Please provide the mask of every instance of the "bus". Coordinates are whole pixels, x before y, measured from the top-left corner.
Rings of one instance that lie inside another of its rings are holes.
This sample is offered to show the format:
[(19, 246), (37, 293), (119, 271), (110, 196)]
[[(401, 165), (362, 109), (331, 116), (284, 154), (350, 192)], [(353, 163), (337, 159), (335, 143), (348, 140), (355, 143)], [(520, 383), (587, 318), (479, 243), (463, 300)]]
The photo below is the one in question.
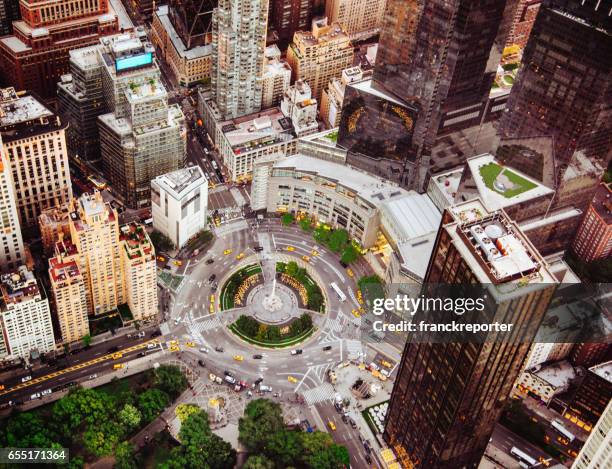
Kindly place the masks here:
[(553, 420), (551, 426), (556, 430), (562, 435), (570, 441), (568, 442), (573, 442), (575, 438), (575, 435), (573, 434), (568, 430), (559, 422), (557, 420)]
[(521, 467), (529, 467), (535, 465), (538, 461), (516, 447), (511, 447), (510, 454), (519, 460)]
[(346, 300), (346, 296), (338, 286), (337, 284), (332, 282), (331, 285), (332, 288), (336, 293), (340, 301), (343, 302)]

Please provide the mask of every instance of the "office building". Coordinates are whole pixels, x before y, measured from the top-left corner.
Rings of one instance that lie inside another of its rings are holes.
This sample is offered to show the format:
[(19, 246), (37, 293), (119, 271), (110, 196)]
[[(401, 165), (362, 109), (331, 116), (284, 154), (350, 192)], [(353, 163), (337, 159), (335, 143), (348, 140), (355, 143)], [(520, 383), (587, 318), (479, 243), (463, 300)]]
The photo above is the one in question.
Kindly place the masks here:
[(587, 431), (591, 431), (594, 425), (598, 422), (612, 397), (612, 362), (609, 361), (589, 368), (585, 376), (569, 402), (563, 413), (564, 417), (583, 428)]
[(50, 257), (54, 254), (56, 242), (62, 237), (66, 237), (70, 236), (70, 226), (69, 222), (70, 216), (70, 209), (69, 204), (62, 204), (62, 205), (43, 210), (38, 220), (42, 243), (45, 254)]
[(103, 39), (98, 55), (102, 68), (102, 86), (109, 113), (98, 116), (101, 152), (104, 174), (110, 182), (116, 194), (129, 208), (140, 208), (150, 205), (150, 182), (154, 177), (178, 169), (184, 163), (186, 131), (184, 125), (184, 116), (178, 104), (169, 105), (168, 94), (160, 79), (160, 71), (153, 58), (153, 50), (151, 44), (143, 44), (135, 35), (125, 34)]
[(518, 389), (526, 394), (537, 398), (547, 405), (550, 403), (553, 397), (568, 390), (572, 382), (576, 379), (580, 372), (573, 367), (568, 361), (560, 361), (544, 364), (539, 364), (524, 370), (520, 375), (517, 382)]
[(57, 84), (63, 74), (69, 73), (69, 50), (96, 44), (100, 37), (117, 33), (120, 27), (118, 15), (107, 0), (84, 1), (60, 0), (50, 5), (46, 3), (33, 0), (21, 0), (22, 19), (13, 23), (13, 35), (0, 38), (0, 69), (6, 81), (17, 89), (31, 91), (44, 98), (55, 97)]
[(88, 319), (87, 292), (85, 281), (78, 264), (75, 260), (69, 260), (63, 261), (59, 257), (49, 259), (49, 274), (53, 304), (53, 309), (60, 327), (61, 340), (64, 344), (68, 344), (79, 341), (90, 332)]
[(612, 346), (607, 343), (576, 343), (574, 346), (569, 357), (570, 362), (575, 366), (591, 367), (610, 360), (612, 357)]
[(522, 49), (524, 49), (527, 43), (541, 4), (543, 0), (518, 0), (510, 25), (510, 29), (506, 38), (506, 46), (518, 46)]
[(269, 26), (275, 30), (281, 43), (286, 47), (293, 37), (295, 32), (307, 30), (310, 26), (313, 11), (313, 0), (269, 0), (270, 4), (270, 13)]
[(0, 290), (1, 294), (0, 303), (0, 359), (12, 360), (21, 358), (27, 361), (37, 358), (41, 355), (55, 350), (55, 341), (48, 299), (43, 294), (33, 273), (24, 266), (20, 266), (18, 269), (0, 276)]
[(612, 253), (612, 184), (606, 184), (602, 183), (596, 191), (593, 199), (588, 208), (572, 244), (572, 251), (579, 259), (587, 263), (595, 260), (608, 258)]
[[(494, 44), (506, 10), (504, 1), (488, 0), (475, 3), (467, 0), (452, 2), (433, 1), (417, 3), (400, 0), (387, 0), (372, 82), (347, 86), (339, 132), (339, 144), (349, 150), (349, 163), (390, 179), (406, 187), (423, 190), (434, 142), (446, 117), (453, 115), (453, 126), (458, 130), (471, 123), (472, 114), (480, 115), (484, 105), (489, 99), (489, 93), (501, 55), (501, 48)], [(382, 127), (386, 134), (383, 141), (380, 136)]]
[[(478, 198), (445, 209), (423, 285), (448, 284), (480, 284), (486, 297), (485, 311), (474, 316), (472, 320), (488, 322), (502, 319), (514, 324), (513, 332), (522, 331), (521, 341), (513, 339), (494, 341), (498, 333), (486, 333), (476, 341), (433, 343), (433, 340), (407, 341), (387, 412), (384, 440), (392, 448), (403, 467), (469, 467), (478, 465), (498, 419), (509, 400), (512, 387), (521, 370), (533, 339), (556, 289), (556, 279), (544, 260), (514, 222), (502, 210), (488, 211)], [(492, 242), (508, 249), (490, 250), (486, 244)]]
[(125, 297), (126, 303), (135, 321), (152, 320), (157, 314), (158, 309), (157, 286), (157, 271), (155, 250), (143, 225), (132, 223), (121, 226), (120, 231), (120, 244), (122, 275), (124, 281)]
[(0, 90), (0, 132), (7, 161), (10, 167), (15, 190), (18, 212), (22, 228), (35, 226), (42, 210), (65, 203), (72, 197), (72, 193), (65, 133), (67, 124), (34, 96), (28, 92), (18, 93), (12, 88)]
[(312, 97), (310, 88), (308, 84), (302, 80), (298, 80), (285, 91), (283, 99), (281, 103), (281, 111), (285, 117), (290, 118), (297, 137), (301, 137), (318, 131), (317, 112), (317, 101)]
[[(182, 28), (193, 25), (182, 22), (185, 14), (190, 13), (195, 2), (187, 2), (181, 6), (176, 5), (177, 10), (173, 10), (167, 5), (162, 5), (154, 12), (151, 34), (151, 40), (161, 53), (161, 57), (169, 66), (179, 85), (188, 87), (200, 84), (210, 84), (212, 64), (212, 51), (210, 27), (210, 18), (206, 21), (206, 16), (212, 16), (212, 10), (197, 16), (196, 27), (202, 22), (207, 25), (206, 32), (199, 35), (195, 33), (190, 34)], [(199, 6), (208, 2), (197, 2)], [(185, 34), (179, 34), (180, 30)]]
[(155, 6), (155, 0), (131, 0), (123, 3), (126, 10), (133, 22), (137, 24), (150, 23), (152, 19)]
[(227, 120), (258, 112), (261, 108), (264, 65), (264, 52), (266, 45), (266, 37), (269, 0), (219, 0), (218, 5), (213, 14), (213, 58), (211, 84), (213, 98), (221, 115), (221, 120)]
[[(578, 151), (591, 160), (608, 161), (612, 155), (612, 41), (609, 11), (596, 1), (560, 0), (544, 0), (542, 4), (523, 55), (521, 67), (508, 99), (507, 110), (500, 119), (499, 130), (502, 138), (499, 151), (506, 151), (506, 162), (518, 166), (513, 160), (521, 157), (520, 152), (551, 153), (555, 167), (554, 176), (560, 181)], [(512, 139), (513, 148), (508, 149), (504, 139)]]
[(602, 415), (593, 429), (589, 437), (583, 446), (578, 456), (571, 467), (574, 469), (592, 469), (594, 468), (601, 469), (612, 466), (612, 401), (611, 399)]
[(290, 85), (291, 77), (291, 69), (289, 65), (285, 60), (281, 59), (281, 52), (276, 45), (272, 45), (265, 48), (265, 60), (262, 90), (262, 109), (278, 106), (285, 92)]
[(21, 16), (20, 11), (19, 4), (19, 0), (0, 0), (0, 36), (5, 36), (11, 34), (13, 30), (12, 25), (13, 21), (19, 20)]
[(334, 128), (339, 126), (345, 89), (347, 84), (363, 80), (371, 76), (371, 71), (364, 72), (360, 66), (356, 66), (343, 70), (340, 78), (334, 77), (330, 80), (326, 88), (323, 90), (320, 105), (320, 117), (328, 128)]
[(4, 249), (0, 250), (0, 270), (5, 271), (11, 271), (25, 262), (26, 257), (17, 210), (16, 194), (14, 188), (10, 166), (6, 158), (6, 154), (2, 147), (2, 137), (0, 134), (0, 239), (1, 245)]
[(185, 1), (177, 0), (171, 0), (168, 5), (168, 13), (172, 24), (181, 41), (188, 50), (198, 46), (209, 45), (212, 41), (212, 21), (213, 11), (218, 2), (215, 0), (207, 0), (201, 1), (189, 0)]
[(343, 70), (351, 66), (353, 61), (353, 49), (348, 36), (340, 24), (334, 23), (329, 26), (325, 20), (313, 21), (312, 31), (297, 31), (294, 35), (293, 40), (287, 51), (287, 60), (292, 70), (293, 79), (306, 81), (311, 88), (312, 94), (315, 99), (320, 100), (323, 90), (334, 76), (339, 78)]
[(352, 40), (362, 40), (374, 36), (380, 32), (380, 27), (384, 17), (387, 0), (328, 0), (325, 6), (325, 15), (330, 23), (338, 23), (342, 25), (349, 36)]
[(177, 249), (181, 249), (190, 239), (206, 228), (207, 222), (208, 181), (199, 166), (191, 166), (171, 173), (160, 176), (151, 181), (153, 227), (169, 238)]

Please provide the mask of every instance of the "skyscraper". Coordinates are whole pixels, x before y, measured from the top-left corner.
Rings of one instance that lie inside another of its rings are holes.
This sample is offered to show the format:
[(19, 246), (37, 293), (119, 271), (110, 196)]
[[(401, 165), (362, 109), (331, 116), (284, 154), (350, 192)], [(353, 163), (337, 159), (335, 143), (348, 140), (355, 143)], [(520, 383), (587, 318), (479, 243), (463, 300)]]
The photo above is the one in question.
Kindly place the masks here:
[[(373, 79), (370, 84), (347, 86), (338, 142), (349, 150), (349, 162), (410, 187), (421, 188), (428, 165), (428, 159), (443, 116), (451, 112), (468, 110), (473, 106), (476, 113), (488, 96), (501, 55), (501, 48), (495, 45), (501, 23), (508, 10), (504, 1), (492, 0), (470, 0), (411, 2), (400, 0), (388, 0), (382, 26)], [(392, 127), (392, 134), (384, 136), (388, 141), (386, 151), (378, 152), (381, 128)], [(386, 121), (384, 125), (377, 125), (377, 121)]]
[(309, 29), (312, 16), (313, 0), (270, 0), (270, 23), (276, 31), (281, 42), (286, 46), (291, 40), (295, 32)]
[(15, 269), (25, 261), (25, 253), (17, 209), (16, 195), (13, 182), (10, 166), (6, 158), (6, 154), (2, 144), (2, 137), (0, 134), (0, 242), (4, 249), (0, 251), (0, 270), (4, 271)]
[(214, 0), (170, 0), (168, 7), (168, 13), (171, 21), (177, 33), (188, 50), (197, 46), (210, 44), (212, 41), (212, 19), (213, 11), (218, 2)]
[(8, 35), (12, 33), (12, 22), (18, 20), (20, 16), (19, 0), (0, 0), (0, 36)]
[(3, 146), (11, 172), (16, 195), (18, 211), (22, 228), (37, 226), (38, 217), (43, 210), (68, 202), (72, 196), (72, 188), (68, 163), (68, 154), (65, 135), (67, 123), (29, 92), (18, 93), (12, 88), (0, 90), (0, 132), (3, 138)]
[(221, 117), (220, 120), (228, 120), (255, 112), (261, 109), (264, 62), (268, 13), (268, 0), (220, 0), (213, 14), (213, 58), (211, 82), (213, 97)]
[(18, 89), (32, 91), (44, 98), (55, 96), (57, 83), (62, 75), (69, 72), (69, 51), (73, 49), (83, 47), (97, 43), (101, 36), (117, 33), (120, 27), (117, 15), (109, 4), (109, 0), (59, 0), (51, 4), (34, 0), (21, 0), (22, 20), (13, 22), (13, 35), (0, 38), (0, 69), (3, 74), (4, 81)]
[[(522, 331), (520, 340), (515, 336), (500, 339), (497, 333), (489, 333), (480, 340), (447, 343), (407, 342), (391, 397), (384, 434), (384, 439), (394, 450), (404, 467), (433, 468), (475, 467), (480, 460), (496, 423), (509, 399), (510, 392), (528, 354), (533, 338), (556, 289), (556, 279), (541, 256), (503, 210), (488, 212), (479, 198), (445, 209), (423, 285), (454, 284), (461, 289), (470, 284), (482, 285), (486, 306), (477, 320), (489, 323), (502, 320), (513, 324), (513, 332)], [(491, 249), (491, 242), (502, 249)]]
[(604, 411), (581, 450), (571, 469), (582, 469), (603, 468), (612, 466), (612, 399)]
[(325, 14), (329, 22), (337, 22), (342, 25), (352, 40), (364, 39), (376, 35), (380, 30), (380, 26), (383, 20), (385, 7), (388, 0), (328, 0), (325, 6)]
[(596, 191), (593, 199), (585, 215), (573, 241), (572, 249), (576, 256), (585, 262), (590, 262), (599, 259), (604, 259), (612, 256), (612, 184), (606, 184), (602, 183)]
[[(591, 159), (609, 160), (612, 155), (612, 24), (610, 18), (610, 6), (596, 0), (544, 0), (541, 6), (523, 55), (522, 64), (508, 100), (507, 109), (500, 120), (500, 150), (507, 153), (506, 160), (510, 163), (522, 152), (550, 153), (549, 159), (553, 161), (556, 179), (560, 180), (578, 150)], [(542, 144), (536, 139), (549, 141), (550, 150), (544, 150)], [(514, 149), (507, 150), (505, 146), (506, 139), (511, 139)]]

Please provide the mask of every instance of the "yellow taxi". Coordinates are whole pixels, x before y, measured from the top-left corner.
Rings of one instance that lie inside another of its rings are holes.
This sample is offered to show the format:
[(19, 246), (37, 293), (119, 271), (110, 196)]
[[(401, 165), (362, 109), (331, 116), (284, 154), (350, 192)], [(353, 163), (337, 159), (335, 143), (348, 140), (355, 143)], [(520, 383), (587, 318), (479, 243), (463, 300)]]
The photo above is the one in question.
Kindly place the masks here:
[(243, 361), (244, 359), (245, 358), (241, 355), (234, 355), (233, 358), (235, 361)]
[(195, 348), (195, 344), (192, 342), (187, 342), (186, 341), (185, 346), (193, 348), (194, 346)]
[(543, 466), (548, 467), (549, 467), (551, 463), (550, 460), (551, 459), (547, 459), (541, 456), (539, 457), (539, 461)]
[(286, 249), (287, 251), (291, 252), (295, 251), (295, 248), (292, 246), (287, 246)]
[(209, 309), (210, 313), (214, 313), (215, 311), (214, 304), (212, 303), (211, 302), (210, 307)]
[(360, 305), (362, 305), (364, 303), (362, 293), (360, 289), (357, 289), (356, 296), (357, 294), (357, 300)]
[(352, 278), (353, 276), (354, 278), (354, 274), (353, 271), (349, 268), (347, 268), (346, 271), (348, 276)]
[(381, 360), (381, 365), (387, 368), (391, 368), (392, 366), (393, 365), (389, 362), (385, 360)]
[(329, 428), (333, 431), (337, 430), (336, 429), (336, 426), (333, 421), (329, 420), (328, 423)]
[(310, 257), (306, 255), (302, 256), (302, 258), (305, 262), (309, 262), (310, 261)]
[(124, 364), (114, 364), (113, 366), (113, 370), (114, 368), (115, 370), (124, 368)]
[(216, 295), (212, 294), (210, 296), (210, 302), (212, 305), (215, 301), (215, 296)]
[(246, 255), (244, 254), (246, 253), (242, 252), (236, 256), (236, 260), (240, 260)]
[(174, 261), (173, 262), (175, 266), (180, 266), (182, 265), (182, 261), (178, 260), (176, 260)]
[(123, 354), (121, 353), (115, 353), (112, 355), (112, 359), (116, 360), (122, 358), (123, 356)]
[(223, 251), (224, 256), (225, 255), (228, 255), (232, 253), (232, 249), (227, 249)]
[(311, 252), (312, 256), (318, 256), (319, 254), (320, 253), (316, 250), (312, 250)]
[(170, 346), (174, 346), (178, 345), (178, 341), (176, 340), (171, 340), (170, 342), (169, 340), (169, 344)]
[(171, 347), (170, 345), (169, 351), (171, 352), (175, 352), (180, 351), (180, 347), (176, 345), (172, 345)]
[(297, 383), (298, 381), (297, 379), (292, 376), (288, 376), (288, 378), (287, 378), (289, 382), (293, 383)]
[(353, 308), (352, 313), (356, 318), (359, 318), (360, 316), (359, 312), (355, 309), (354, 310)]
[(157, 260), (160, 262), (165, 262), (166, 260), (166, 258), (162, 256), (157, 256)]
[(220, 218), (216, 217), (214, 221), (216, 226), (219, 227), (221, 223), (221, 222)]

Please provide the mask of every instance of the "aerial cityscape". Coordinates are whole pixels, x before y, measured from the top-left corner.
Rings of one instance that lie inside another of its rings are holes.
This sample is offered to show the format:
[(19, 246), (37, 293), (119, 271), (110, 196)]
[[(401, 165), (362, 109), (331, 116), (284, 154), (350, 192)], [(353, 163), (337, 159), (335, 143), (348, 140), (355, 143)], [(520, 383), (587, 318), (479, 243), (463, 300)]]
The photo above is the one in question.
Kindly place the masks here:
[(350, 469), (612, 469), (612, 1), (597, 0), (0, 0), (0, 303), (0, 467), (28, 467), (39, 464), (76, 469)]

